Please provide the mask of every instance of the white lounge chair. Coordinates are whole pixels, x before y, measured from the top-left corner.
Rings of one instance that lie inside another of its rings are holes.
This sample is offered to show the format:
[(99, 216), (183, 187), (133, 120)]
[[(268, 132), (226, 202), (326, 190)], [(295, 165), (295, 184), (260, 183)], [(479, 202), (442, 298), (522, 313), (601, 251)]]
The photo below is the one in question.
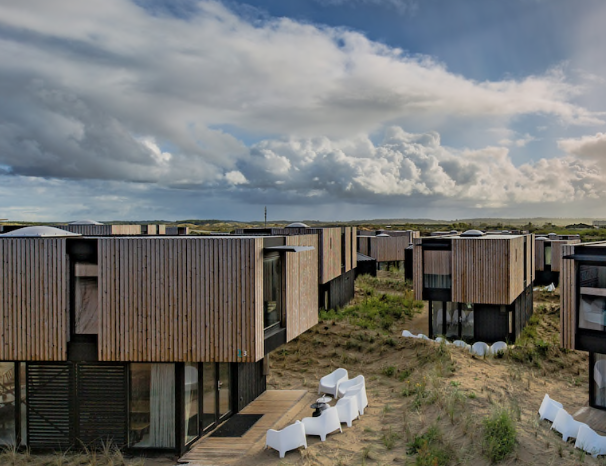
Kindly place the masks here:
[(492, 345), (490, 347), (490, 353), (494, 355), (498, 354), (498, 352), (503, 352), (507, 350), (508, 346), (506, 342), (501, 341), (497, 341)]
[(339, 419), (341, 423), (346, 422), (348, 427), (352, 427), (352, 421), (359, 418), (359, 413), (357, 399), (358, 398), (354, 395), (351, 396), (347, 396), (338, 400), (335, 407), (336, 407), (338, 413)]
[(271, 429), (267, 430), (266, 441), (266, 447), (270, 447), (278, 451), (280, 458), (284, 458), (285, 452), (303, 446), (307, 448), (305, 425), (300, 421), (296, 421), (294, 424), (290, 425), (279, 431)]
[(332, 395), (334, 397), (338, 396), (337, 395), (340, 383), (348, 380), (348, 374), (347, 369), (339, 368), (331, 373), (321, 378), (319, 383), (318, 394), (323, 393)]
[(402, 336), (405, 337), (412, 338), (416, 338), (416, 335), (412, 334), (410, 331), (406, 330), (405, 330), (402, 332)]
[(550, 398), (548, 394), (545, 394), (544, 398), (539, 409), (540, 420), (546, 419), (553, 422), (559, 410), (563, 408), (562, 404)]
[(420, 339), (429, 340), (431, 339), (425, 335), (420, 333), (421, 334), (418, 334), (416, 338)]
[(435, 340), (438, 343), (442, 343), (443, 341), (445, 345), (450, 345), (451, 343), (446, 339), (442, 337), (436, 337)]
[(347, 380), (339, 384), (338, 394), (338, 398), (339, 398), (343, 397), (348, 389), (352, 387), (361, 383), (365, 384), (365, 380), (363, 375), (359, 375), (351, 379)]
[(367, 397), (364, 383), (361, 383), (353, 387), (349, 388), (345, 394), (346, 397), (350, 396), (354, 396), (357, 398), (358, 408), (360, 415), (364, 415), (364, 410), (368, 405), (368, 401)]
[(305, 427), (305, 431), (306, 435), (319, 435), (322, 441), (326, 441), (326, 436), (336, 430), (342, 431), (338, 413), (336, 407), (330, 407), (323, 411), (321, 415), (317, 417), (309, 417), (303, 418), (302, 422)]
[(457, 347), (463, 348), (465, 349), (470, 348), (470, 345), (465, 342), (461, 340), (456, 340), (452, 343)]
[(573, 416), (569, 414), (566, 410), (562, 408), (558, 411), (552, 424), (551, 428), (562, 434), (562, 439), (567, 442), (570, 437), (577, 439), (579, 428), (585, 423), (574, 420)]
[(490, 347), (484, 342), (476, 342), (470, 347), (469, 351), (473, 354), (478, 356), (483, 357), (489, 354), (490, 352)]
[(579, 448), (595, 457), (606, 454), (606, 438), (598, 434), (584, 423), (579, 429), (575, 444), (575, 448)]

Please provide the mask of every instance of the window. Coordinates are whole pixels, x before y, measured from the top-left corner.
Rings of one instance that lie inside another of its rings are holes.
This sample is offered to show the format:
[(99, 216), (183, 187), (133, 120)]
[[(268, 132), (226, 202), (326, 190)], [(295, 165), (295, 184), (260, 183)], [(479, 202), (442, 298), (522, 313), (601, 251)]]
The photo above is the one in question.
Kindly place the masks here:
[(592, 390), (589, 391), (593, 393), (593, 399), (591, 404), (597, 407), (606, 408), (606, 355), (597, 353), (593, 353), (590, 358), (593, 366), (589, 375), (590, 379), (590, 384), (592, 384)]
[(578, 328), (601, 331), (606, 331), (606, 266), (582, 265), (579, 266), (579, 287), (580, 287)]
[(433, 337), (444, 334), (443, 315), (443, 301), (430, 301), (431, 308), (432, 324), (432, 333), (431, 337)]
[(423, 283), (424, 288), (441, 289), (450, 289), (452, 285), (451, 284), (451, 275), (426, 274), (423, 275), (424, 285)]
[(134, 447), (175, 448), (175, 368), (174, 364), (163, 364), (131, 363), (129, 445)]
[(185, 423), (184, 432), (184, 440), (186, 445), (197, 438), (199, 434), (199, 386), (198, 363), (185, 363), (184, 368), (184, 419)]
[(15, 364), (11, 362), (2, 362), (0, 365), (0, 443), (4, 445), (16, 445), (15, 414), (16, 400), (15, 396), (16, 387)]
[(272, 253), (265, 256), (263, 261), (264, 275), (263, 273), (264, 307), (264, 327), (266, 331), (280, 326), (282, 319), (282, 261), (279, 253)]
[(94, 334), (98, 334), (98, 268), (97, 264), (79, 262), (75, 264), (74, 291), (74, 333), (79, 335)]
[(544, 249), (544, 255), (545, 265), (547, 266), (551, 266), (552, 262), (552, 248), (550, 244), (545, 244)]

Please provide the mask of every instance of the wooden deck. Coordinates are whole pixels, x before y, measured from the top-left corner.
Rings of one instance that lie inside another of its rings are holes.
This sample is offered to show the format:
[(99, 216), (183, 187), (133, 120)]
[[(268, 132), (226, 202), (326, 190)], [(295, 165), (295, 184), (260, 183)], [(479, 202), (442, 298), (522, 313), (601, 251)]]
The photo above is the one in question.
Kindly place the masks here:
[(577, 421), (582, 422), (586, 424), (598, 433), (602, 435), (606, 435), (606, 411), (586, 406), (577, 411), (572, 417)]
[(240, 414), (260, 414), (264, 415), (252, 428), (241, 437), (220, 438), (207, 436), (199, 440), (188, 453), (179, 459), (179, 463), (189, 463), (196, 466), (204, 466), (227, 465), (237, 461), (250, 452), (262, 449), (265, 444), (266, 431), (271, 428), (280, 429), (293, 422), (302, 410), (315, 400), (315, 396), (304, 390), (268, 390), (243, 409)]

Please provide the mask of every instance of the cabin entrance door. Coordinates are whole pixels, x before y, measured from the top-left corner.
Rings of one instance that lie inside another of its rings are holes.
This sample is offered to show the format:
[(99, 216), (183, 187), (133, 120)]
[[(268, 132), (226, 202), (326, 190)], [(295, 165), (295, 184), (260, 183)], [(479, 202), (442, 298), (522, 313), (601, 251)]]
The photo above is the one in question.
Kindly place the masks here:
[(215, 428), (218, 424), (231, 415), (233, 411), (232, 402), (231, 363), (203, 363), (202, 376), (203, 395), (202, 400), (202, 430), (207, 431)]

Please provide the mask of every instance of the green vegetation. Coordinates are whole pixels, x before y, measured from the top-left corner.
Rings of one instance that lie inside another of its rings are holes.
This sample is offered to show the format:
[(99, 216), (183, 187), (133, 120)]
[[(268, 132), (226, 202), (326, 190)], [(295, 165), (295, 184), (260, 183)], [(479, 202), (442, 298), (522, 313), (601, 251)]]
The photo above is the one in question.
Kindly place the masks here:
[(516, 429), (515, 422), (512, 415), (508, 410), (502, 408), (496, 410), (492, 415), (484, 420), (484, 429), (482, 445), (485, 456), (494, 463), (498, 462), (502, 460), (514, 451), (516, 443)]
[(416, 454), (415, 465), (420, 466), (444, 466), (449, 463), (451, 455), (443, 446), (441, 442), (441, 434), (439, 430), (436, 426), (431, 426), (424, 434), (414, 436), (413, 440), (407, 444), (408, 449), (407, 452), (410, 456)]

